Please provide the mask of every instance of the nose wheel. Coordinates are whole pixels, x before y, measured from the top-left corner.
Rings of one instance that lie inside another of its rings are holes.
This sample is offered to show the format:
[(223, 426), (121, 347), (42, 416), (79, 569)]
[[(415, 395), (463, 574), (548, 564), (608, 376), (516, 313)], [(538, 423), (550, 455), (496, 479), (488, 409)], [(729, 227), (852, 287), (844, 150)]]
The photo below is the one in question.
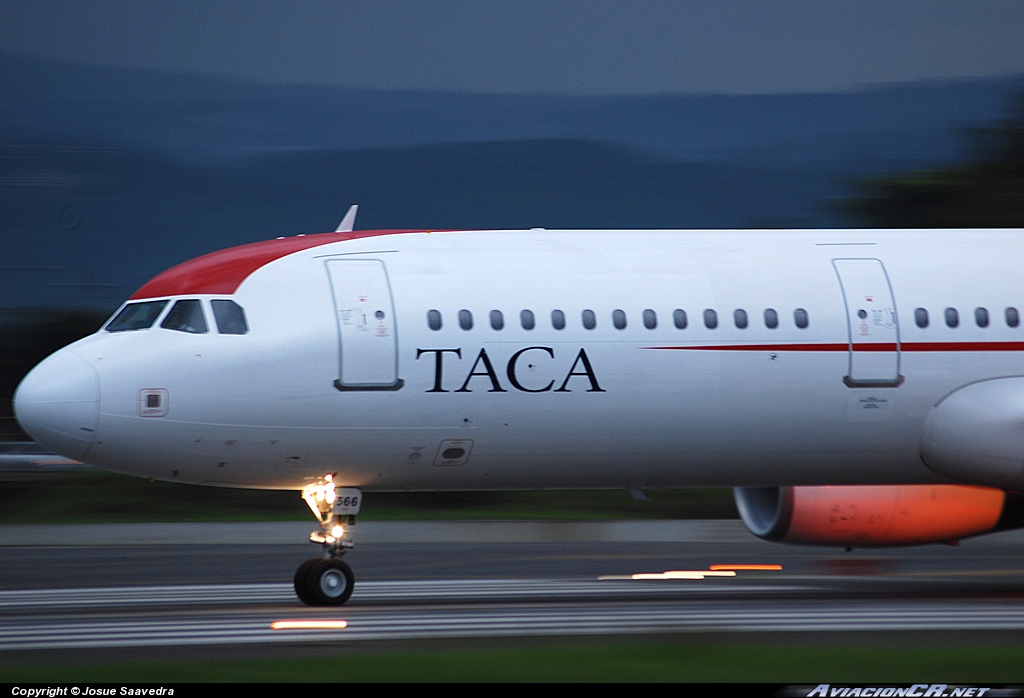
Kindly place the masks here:
[(310, 606), (332, 606), (344, 604), (351, 595), (354, 585), (354, 575), (349, 565), (338, 558), (313, 558), (301, 564), (296, 573), (294, 583), (296, 594), (301, 601)]
[(320, 523), (321, 530), (314, 530), (310, 535), (310, 541), (321, 544), (324, 552), (322, 557), (309, 559), (300, 565), (294, 577), (294, 586), (297, 596), (303, 603), (313, 606), (334, 606), (344, 604), (350, 597), (354, 588), (355, 577), (350, 566), (340, 559), (354, 545), (345, 539), (345, 523), (350, 526), (355, 524), (355, 517), (361, 506), (361, 492), (354, 488), (336, 488), (332, 475), (327, 475), (320, 481), (303, 489), (303, 497)]

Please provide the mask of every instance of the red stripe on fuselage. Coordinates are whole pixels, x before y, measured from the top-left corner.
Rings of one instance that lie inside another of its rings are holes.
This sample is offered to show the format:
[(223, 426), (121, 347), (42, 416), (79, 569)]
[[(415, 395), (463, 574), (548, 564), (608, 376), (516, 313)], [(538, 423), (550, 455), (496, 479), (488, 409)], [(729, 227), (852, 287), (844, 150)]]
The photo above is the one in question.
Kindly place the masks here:
[[(851, 346), (846, 343), (819, 343), (817, 344), (743, 344), (643, 347), (646, 349), (669, 350), (712, 351), (832, 352), (848, 352)], [(899, 344), (899, 350), (905, 352), (951, 352), (1024, 351), (1024, 342), (997, 342), (908, 342)], [(855, 352), (875, 352), (896, 351), (897, 345), (893, 343), (860, 343), (852, 346)]]
[(992, 342), (924, 342), (900, 343), (900, 350), (906, 352), (968, 352), (991, 351), (1024, 351), (1024, 342), (994, 341)]
[(725, 345), (644, 347), (645, 349), (674, 350), (719, 351), (788, 351), (815, 352), (848, 351), (848, 344), (759, 344), (753, 345), (733, 344)]
[(188, 261), (166, 270), (146, 283), (131, 296), (130, 300), (191, 294), (232, 294), (248, 276), (266, 264), (291, 254), (315, 247), (348, 240), (403, 233), (424, 232), (413, 230), (377, 230), (340, 233), (328, 233), (291, 237), (258, 242), (214, 252)]

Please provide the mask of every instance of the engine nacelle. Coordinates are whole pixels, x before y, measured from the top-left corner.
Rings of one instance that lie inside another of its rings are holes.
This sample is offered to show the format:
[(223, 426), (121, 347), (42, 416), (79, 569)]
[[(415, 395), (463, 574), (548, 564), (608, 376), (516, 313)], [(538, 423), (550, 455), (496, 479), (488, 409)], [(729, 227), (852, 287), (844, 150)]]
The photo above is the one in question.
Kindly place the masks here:
[(975, 383), (961, 388), (943, 398), (931, 411), (926, 420), (921, 445), (921, 456), (926, 465), (937, 473), (963, 481), (1015, 490), (1024, 489), (1024, 377), (1008, 377)]
[(962, 538), (990, 532), (1024, 527), (1024, 497), (991, 488), (955, 485), (886, 485), (882, 486), (834, 486), (746, 487), (734, 489), (735, 500), (744, 524), (754, 535), (769, 541), (802, 544), (850, 547), (872, 547), (954, 542)]

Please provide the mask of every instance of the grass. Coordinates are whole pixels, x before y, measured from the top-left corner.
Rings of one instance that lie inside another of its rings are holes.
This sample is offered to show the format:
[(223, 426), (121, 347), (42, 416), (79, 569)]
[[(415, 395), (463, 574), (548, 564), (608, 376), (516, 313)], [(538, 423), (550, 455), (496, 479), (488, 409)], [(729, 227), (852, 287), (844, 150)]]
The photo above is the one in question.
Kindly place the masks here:
[[(262, 521), (313, 520), (298, 492), (247, 490), (148, 481), (140, 478), (99, 471), (14, 475), (8, 474), (0, 482), (0, 524), (162, 522), (195, 521)], [(649, 501), (636, 501), (624, 490), (411, 493), (366, 493), (361, 520), (502, 519), (555, 519), (570, 520), (736, 518), (731, 489), (687, 489), (648, 492)]]
[(817, 684), (822, 683), (972, 683), (980, 686), (1024, 680), (1023, 645), (970, 644), (963, 642), (938, 646), (905, 645), (897, 639), (831, 646), (809, 641), (749, 639), (709, 643), (676, 637), (660, 639), (615, 638), (599, 640), (578, 640), (572, 643), (523, 640), (521, 646), (377, 652), (336, 645), (337, 654), (286, 658), (209, 659), (98, 663), (85, 665), (5, 666), (18, 656), (9, 654), (0, 664), (0, 682), (310, 682), (375, 682), (426, 681), (547, 682), (558, 681), (753, 682)]

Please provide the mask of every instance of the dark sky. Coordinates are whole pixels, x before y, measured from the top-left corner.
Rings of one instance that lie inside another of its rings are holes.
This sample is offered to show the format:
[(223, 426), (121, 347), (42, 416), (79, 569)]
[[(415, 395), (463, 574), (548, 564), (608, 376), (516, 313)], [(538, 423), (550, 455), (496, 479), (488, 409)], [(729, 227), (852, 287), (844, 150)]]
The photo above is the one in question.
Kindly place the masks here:
[(0, 49), (93, 63), (139, 66), (240, 76), (259, 81), (321, 83), (367, 88), (513, 92), (622, 93), (683, 92), (759, 93), (842, 90), (869, 83), (1024, 73), (1024, 3), (1019, 0), (626, 0), (455, 0), (444, 2), (405, 0), (317, 0), (224, 2), (220, 0), (177, 0), (162, 2), (127, 0), (0, 0)]

